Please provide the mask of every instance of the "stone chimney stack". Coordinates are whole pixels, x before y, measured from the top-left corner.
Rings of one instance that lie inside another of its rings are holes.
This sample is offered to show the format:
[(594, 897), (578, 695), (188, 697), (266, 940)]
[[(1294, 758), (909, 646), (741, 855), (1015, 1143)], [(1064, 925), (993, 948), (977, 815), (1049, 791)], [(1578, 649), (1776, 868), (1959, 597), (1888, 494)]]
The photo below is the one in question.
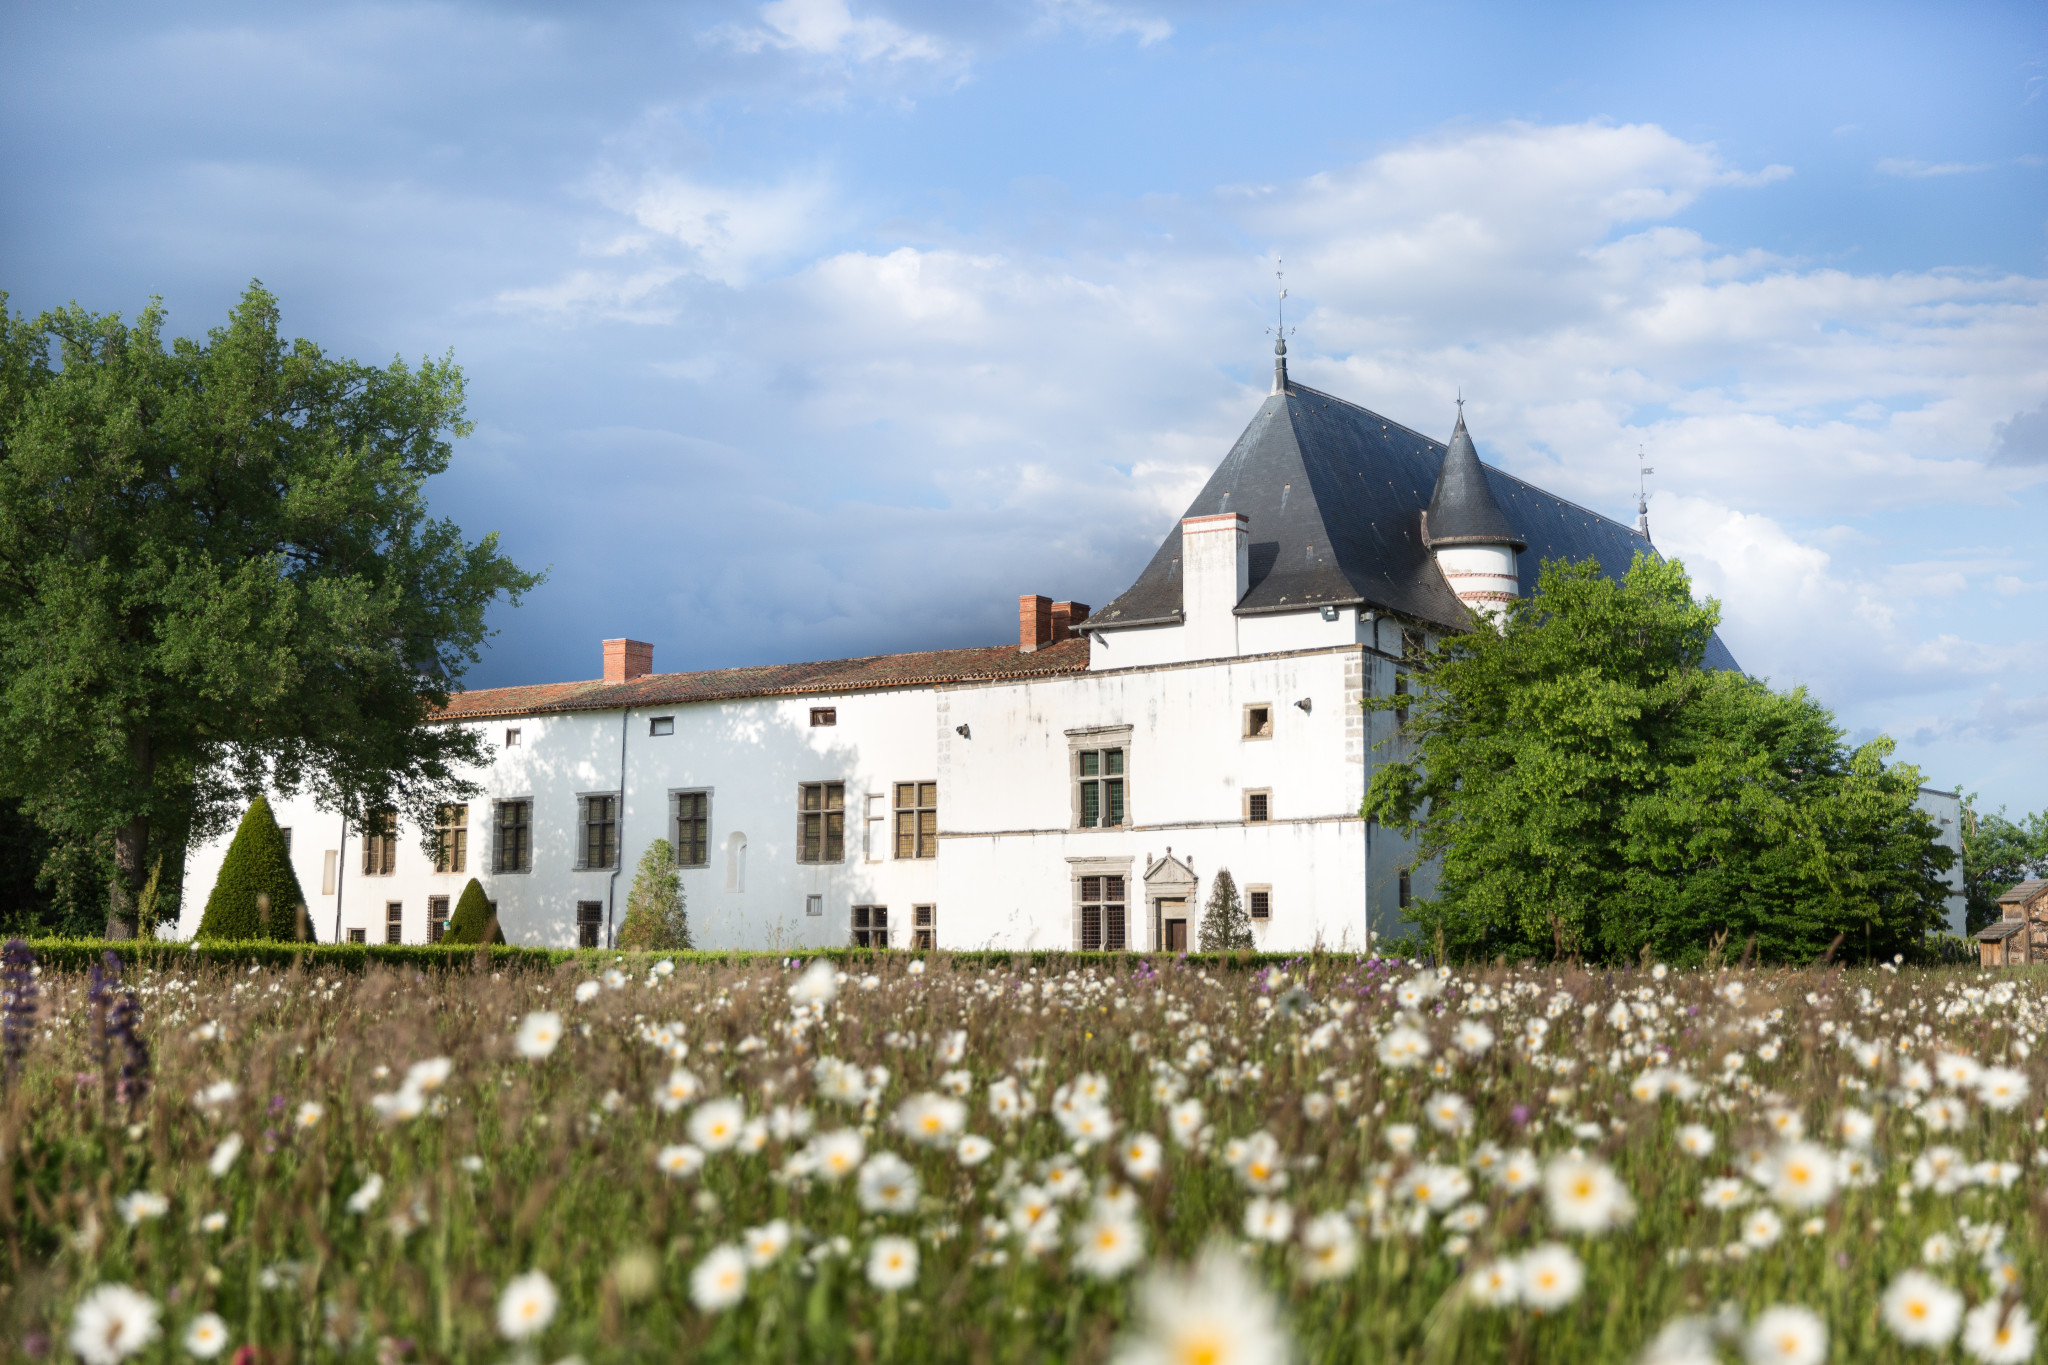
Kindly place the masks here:
[(612, 639), (603, 641), (604, 666), (603, 681), (608, 684), (626, 682), (653, 673), (652, 662), (653, 647), (651, 643), (627, 639)]
[(1191, 658), (1231, 657), (1238, 653), (1237, 624), (1233, 611), (1249, 589), (1248, 516), (1234, 512), (1184, 518), (1181, 524), (1183, 614)]

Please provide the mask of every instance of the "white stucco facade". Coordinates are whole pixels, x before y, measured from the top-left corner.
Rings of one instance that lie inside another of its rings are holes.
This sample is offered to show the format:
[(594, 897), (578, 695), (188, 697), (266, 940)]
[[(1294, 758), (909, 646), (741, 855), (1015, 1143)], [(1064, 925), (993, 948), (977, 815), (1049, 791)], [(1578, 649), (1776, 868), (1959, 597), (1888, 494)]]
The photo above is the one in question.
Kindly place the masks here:
[[(1076, 902), (1084, 875), (1125, 877), (1126, 947), (1150, 951), (1166, 946), (1165, 918), (1185, 916), (1190, 947), (1216, 872), (1228, 868), (1244, 894), (1265, 893), (1254, 934), (1263, 949), (1362, 948), (1399, 924), (1405, 845), (1358, 814), (1390, 717), (1361, 708), (1367, 690), (1392, 691), (1399, 633), (1352, 610), (1337, 624), (1308, 613), (1302, 635), (1354, 637), (1308, 647), (1129, 667), (1104, 666), (1122, 642), (1094, 643), (1085, 669), (1015, 682), (966, 682), (471, 720), (493, 759), (467, 776), (483, 790), (466, 803), (467, 846), (461, 870), (439, 871), (418, 827), (400, 826), (392, 871), (366, 874), (362, 837), (306, 798), (273, 797), (319, 937), (387, 942), (395, 906), (398, 941), (427, 942), (431, 905), (445, 914), (472, 875), (484, 885), (509, 942), (575, 947), (581, 903), (603, 906), (603, 943), (622, 919), (635, 862), (654, 838), (677, 840), (675, 794), (702, 793), (708, 805), (708, 857), (681, 872), (693, 933), (700, 947), (793, 948), (846, 945), (859, 907), (885, 907), (889, 946), (912, 946), (923, 906), (936, 947), (1062, 948), (1083, 946)], [(1118, 825), (1082, 828), (1075, 754), (1089, 746), (1123, 753), (1124, 806)], [(800, 861), (799, 802), (804, 783), (844, 784), (844, 855), (830, 863)], [(901, 783), (936, 784), (938, 837), (934, 856), (897, 856), (895, 792)], [(621, 793), (617, 866), (578, 868), (580, 798)], [(531, 856), (524, 871), (496, 867), (493, 814), (508, 801), (530, 802)], [(225, 839), (194, 851), (188, 862), (181, 935), (193, 936), (226, 846)], [(1178, 871), (1164, 913), (1144, 881), (1171, 853)], [(1386, 632), (1394, 651), (1354, 642)], [(830, 707), (834, 724), (811, 724), (816, 707)]]

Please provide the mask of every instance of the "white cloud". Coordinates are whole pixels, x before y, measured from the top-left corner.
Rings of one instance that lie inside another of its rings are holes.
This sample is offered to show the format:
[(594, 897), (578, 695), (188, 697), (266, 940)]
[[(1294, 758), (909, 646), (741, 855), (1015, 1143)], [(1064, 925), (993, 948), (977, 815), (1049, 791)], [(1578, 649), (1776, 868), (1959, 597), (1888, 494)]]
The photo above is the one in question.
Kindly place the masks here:
[(1979, 172), (1990, 169), (1989, 163), (1940, 162), (1931, 163), (1909, 158), (1883, 158), (1876, 163), (1875, 169), (1882, 174), (1906, 178), (1927, 178)]
[[(1289, 346), (1295, 377), (1443, 435), (1457, 385), (1486, 456), (1584, 505), (1629, 517), (1638, 444), (1657, 468), (1652, 529), (1724, 603), (1724, 635), (1744, 665), (1783, 684), (1806, 682), (1851, 720), (1931, 735), (1966, 724), (1992, 679), (2045, 645), (1984, 610), (2048, 577), (2039, 548), (1930, 554), (1927, 528), (1952, 507), (1963, 544), (1991, 511), (2048, 474), (2048, 461), (2027, 462), (2048, 339), (2048, 279), (1955, 270), (1860, 273), (1710, 241), (1677, 219), (1706, 195), (1762, 192), (1782, 171), (1752, 171), (1653, 125), (1513, 123), (1421, 138), (1321, 175), (1100, 215), (1068, 241), (891, 221), (848, 204), (822, 175), (756, 188), (650, 176), (609, 197), (623, 220), (589, 234), (621, 255), (582, 261), (533, 306), (684, 320), (646, 360), (706, 402), (745, 406), (752, 455), (797, 495), (855, 481), (864, 523), (919, 536), (950, 569), (939, 612), (954, 620), (1023, 589), (1100, 598), (1120, 590), (1244, 425), (1264, 390), (1272, 257), (1284, 257), (1300, 330)], [(822, 639), (798, 599), (761, 605), (789, 615), (792, 651), (873, 647), (892, 638), (894, 593), (857, 555), (832, 565), (847, 589)], [(725, 285), (714, 343), (693, 340), (694, 294), (706, 278)], [(774, 544), (732, 546), (729, 572), (781, 582)], [(808, 501), (788, 525), (812, 528), (825, 513)], [(2011, 702), (2000, 725), (2031, 713)]]
[(775, 0), (760, 7), (761, 27), (724, 26), (709, 35), (746, 53), (772, 49), (818, 57), (843, 58), (858, 62), (949, 62), (955, 58), (948, 46), (932, 35), (915, 32), (878, 16), (856, 17), (846, 0)]
[(1135, 37), (1142, 47), (1166, 40), (1173, 32), (1172, 24), (1164, 18), (1100, 0), (1037, 0), (1042, 25), (1048, 29), (1073, 28), (1101, 41), (1129, 35)]

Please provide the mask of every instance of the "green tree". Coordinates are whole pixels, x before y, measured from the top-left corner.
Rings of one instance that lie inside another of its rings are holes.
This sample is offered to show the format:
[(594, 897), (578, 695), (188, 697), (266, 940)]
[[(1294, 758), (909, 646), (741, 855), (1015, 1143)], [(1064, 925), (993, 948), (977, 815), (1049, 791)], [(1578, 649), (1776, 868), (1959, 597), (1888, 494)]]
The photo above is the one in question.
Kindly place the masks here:
[(505, 939), (486, 895), (478, 879), (472, 877), (464, 886), (441, 942), (451, 944), (481, 944), (485, 942), (504, 943)]
[(1965, 802), (1962, 833), (1968, 932), (1974, 933), (2001, 917), (1996, 898), (2018, 882), (2048, 875), (2048, 810), (2022, 815), (2017, 821), (2007, 818), (2003, 806), (1996, 813), (1980, 813), (1974, 808), (1974, 796)]
[(266, 798), (259, 796), (248, 807), (229, 846), (204, 911), (196, 937), (205, 940), (297, 939), (298, 935), (298, 910), (306, 901), (291, 863), (288, 848)]
[(1772, 960), (1810, 960), (1841, 936), (1844, 951), (1869, 958), (1912, 949), (1944, 913), (1941, 874), (1952, 861), (1931, 820), (1912, 806), (1921, 778), (1913, 766), (1886, 764), (1894, 746), (1884, 737), (1850, 751), (1831, 715), (1800, 690), (1782, 694), (1741, 675), (1701, 666), (1719, 614), (1715, 602), (1695, 603), (1682, 564), (1641, 555), (1619, 583), (1591, 564), (1546, 563), (1535, 596), (1512, 603), (1500, 629), (1476, 629), (1404, 662), (1420, 684), (1412, 696), (1369, 699), (1372, 709), (1410, 708), (1400, 752), (1374, 774), (1363, 813), (1417, 838), (1421, 858), (1442, 858), (1439, 896), (1410, 912), (1453, 955), (1567, 956), (1629, 961), (1647, 947), (1674, 964), (1696, 961), (1719, 934)]
[(486, 638), (485, 610), (502, 596), (513, 601), (538, 581), (498, 552), (493, 535), (469, 543), (454, 524), (428, 516), (423, 485), (450, 464), (452, 438), (468, 433), (461, 373), (449, 358), (375, 368), (281, 337), (277, 301), (253, 283), (223, 326), (201, 340), (164, 341), (165, 310), (155, 301), (130, 324), (72, 306), (27, 319), (0, 306), (0, 796), (15, 798), (52, 836), (82, 848), (112, 842), (107, 934), (130, 935), (152, 857), (221, 831), (246, 795), (307, 787), (357, 825), (367, 808), (401, 807), (429, 828), (434, 803), (475, 793), (458, 771), (483, 756), (478, 738), (463, 728), (427, 724)]
[(1253, 948), (1255, 944), (1250, 920), (1232, 875), (1227, 869), (1219, 869), (1212, 883), (1212, 888), (1199, 929), (1198, 943), (1201, 951), (1228, 951)]
[(671, 844), (665, 839), (656, 839), (649, 845), (637, 867), (628, 898), (625, 917), (614, 940), (618, 948), (632, 950), (680, 951), (692, 948), (684, 895)]

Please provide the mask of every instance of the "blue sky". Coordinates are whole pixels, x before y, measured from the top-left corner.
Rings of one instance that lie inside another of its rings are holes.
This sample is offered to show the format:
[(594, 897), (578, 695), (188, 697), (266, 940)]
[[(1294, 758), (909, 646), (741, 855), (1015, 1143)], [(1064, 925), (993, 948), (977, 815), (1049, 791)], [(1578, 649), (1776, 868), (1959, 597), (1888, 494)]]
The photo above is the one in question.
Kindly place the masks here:
[(434, 491), (437, 508), (552, 576), (500, 629), (475, 684), (593, 676), (604, 635), (651, 639), (663, 670), (1004, 640), (1023, 591), (1103, 603), (1124, 587), (1255, 409), (1265, 386), (1274, 262), (1287, 260), (1296, 377), (1445, 436), (1459, 385), (1484, 458), (1615, 517), (1633, 515), (1636, 448), (1653, 464), (1652, 532), (1724, 606), (1724, 636), (1751, 671), (1815, 689), (1857, 738), (1890, 732), (1931, 781), (2032, 810), (2048, 795), (2048, 12), (2038, 5), (1120, 4), (1062, 0), (983, 5), (781, 0), (771, 4), (10, 6), (0, 18), (1, 287), (27, 312), (69, 300), (127, 314), (160, 293), (178, 330), (204, 331), (254, 277), (280, 294), (290, 330), (364, 359), (456, 352), (478, 426)]

